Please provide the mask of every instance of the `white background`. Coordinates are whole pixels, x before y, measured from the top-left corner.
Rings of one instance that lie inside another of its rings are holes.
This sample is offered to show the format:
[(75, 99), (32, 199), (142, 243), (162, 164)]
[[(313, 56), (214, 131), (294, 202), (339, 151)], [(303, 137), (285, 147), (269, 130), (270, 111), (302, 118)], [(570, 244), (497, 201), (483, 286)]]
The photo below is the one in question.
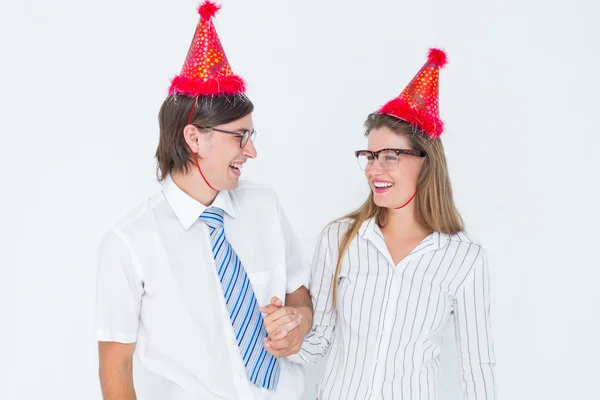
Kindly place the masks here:
[[(247, 79), (255, 110), (259, 157), (244, 169), (244, 177), (274, 186), (309, 256), (319, 230), (329, 221), (357, 207), (369, 192), (351, 151), (364, 146), (362, 123), (367, 114), (398, 94), (423, 64), (428, 46), (445, 47), (451, 61), (441, 73), (441, 114), (447, 125), (445, 142), (456, 200), (470, 231), (489, 249), (493, 296), (493, 318), (499, 391), (503, 400), (554, 400), (599, 398), (600, 263), (597, 258), (599, 139), (598, 120), (600, 7), (596, 1), (510, 0), (485, 3), (477, 0), (435, 1), (331, 1), (225, 0), (216, 25), (234, 71)], [(155, 180), (153, 156), (158, 136), (157, 115), (171, 78), (179, 72), (197, 23), (196, 0), (106, 0), (102, 2), (58, 0), (2, 0), (0, 7), (0, 83), (2, 202), (0, 373), (0, 399), (100, 399), (94, 326), (95, 252), (99, 240), (109, 226), (159, 188)], [(448, 399), (458, 399), (453, 338), (448, 338), (444, 353), (444, 385)], [(309, 371), (308, 400), (319, 372), (319, 368)]]

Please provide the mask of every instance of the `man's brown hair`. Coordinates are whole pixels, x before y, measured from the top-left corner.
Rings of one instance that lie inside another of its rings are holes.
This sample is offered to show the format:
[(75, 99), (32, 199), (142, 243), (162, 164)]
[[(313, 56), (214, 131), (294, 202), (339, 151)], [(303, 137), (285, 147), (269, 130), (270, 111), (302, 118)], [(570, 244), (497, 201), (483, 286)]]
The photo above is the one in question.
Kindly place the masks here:
[[(254, 111), (254, 105), (244, 93), (235, 95), (201, 96), (195, 98), (173, 95), (166, 98), (162, 105), (158, 116), (160, 133), (159, 141), (155, 155), (157, 162), (157, 179), (162, 182), (172, 172), (185, 173), (189, 171), (190, 165), (194, 162), (192, 153), (185, 140), (183, 132), (188, 123), (198, 127), (208, 128), (232, 122), (244, 117)], [(190, 115), (195, 102), (196, 103), (191, 120)]]

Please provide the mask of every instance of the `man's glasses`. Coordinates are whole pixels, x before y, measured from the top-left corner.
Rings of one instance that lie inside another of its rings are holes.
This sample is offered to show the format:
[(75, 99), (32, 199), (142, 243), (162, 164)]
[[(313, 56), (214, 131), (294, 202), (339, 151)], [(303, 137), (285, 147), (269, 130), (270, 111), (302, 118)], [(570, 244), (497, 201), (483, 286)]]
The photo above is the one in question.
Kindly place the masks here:
[(242, 133), (233, 131), (224, 130), (216, 128), (208, 127), (197, 127), (200, 129), (207, 129), (218, 132), (223, 133), (235, 135), (236, 137), (240, 138), (240, 148), (244, 148), (250, 138), (255, 142), (257, 132), (254, 130), (250, 131), (245, 129)]

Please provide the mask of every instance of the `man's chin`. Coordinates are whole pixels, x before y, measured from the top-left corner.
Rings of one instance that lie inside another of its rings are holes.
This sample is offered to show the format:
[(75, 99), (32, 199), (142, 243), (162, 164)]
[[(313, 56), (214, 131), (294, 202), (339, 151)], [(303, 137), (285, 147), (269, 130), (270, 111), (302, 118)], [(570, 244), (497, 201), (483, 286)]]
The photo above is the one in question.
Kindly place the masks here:
[(229, 179), (228, 181), (225, 189), (222, 190), (233, 190), (239, 187), (239, 180), (237, 179)]

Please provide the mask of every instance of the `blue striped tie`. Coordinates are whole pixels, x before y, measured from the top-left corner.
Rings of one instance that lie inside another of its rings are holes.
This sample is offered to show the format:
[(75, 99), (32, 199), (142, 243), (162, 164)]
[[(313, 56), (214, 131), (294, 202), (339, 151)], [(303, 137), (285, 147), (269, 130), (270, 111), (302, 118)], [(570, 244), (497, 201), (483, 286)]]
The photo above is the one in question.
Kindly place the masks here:
[(210, 229), (210, 235), (212, 250), (230, 318), (239, 349), (250, 381), (258, 386), (271, 390), (275, 390), (279, 379), (280, 369), (279, 361), (264, 349), (264, 338), (268, 336), (252, 286), (239, 258), (226, 238), (224, 230), (223, 209), (211, 207), (204, 211), (200, 218)]

